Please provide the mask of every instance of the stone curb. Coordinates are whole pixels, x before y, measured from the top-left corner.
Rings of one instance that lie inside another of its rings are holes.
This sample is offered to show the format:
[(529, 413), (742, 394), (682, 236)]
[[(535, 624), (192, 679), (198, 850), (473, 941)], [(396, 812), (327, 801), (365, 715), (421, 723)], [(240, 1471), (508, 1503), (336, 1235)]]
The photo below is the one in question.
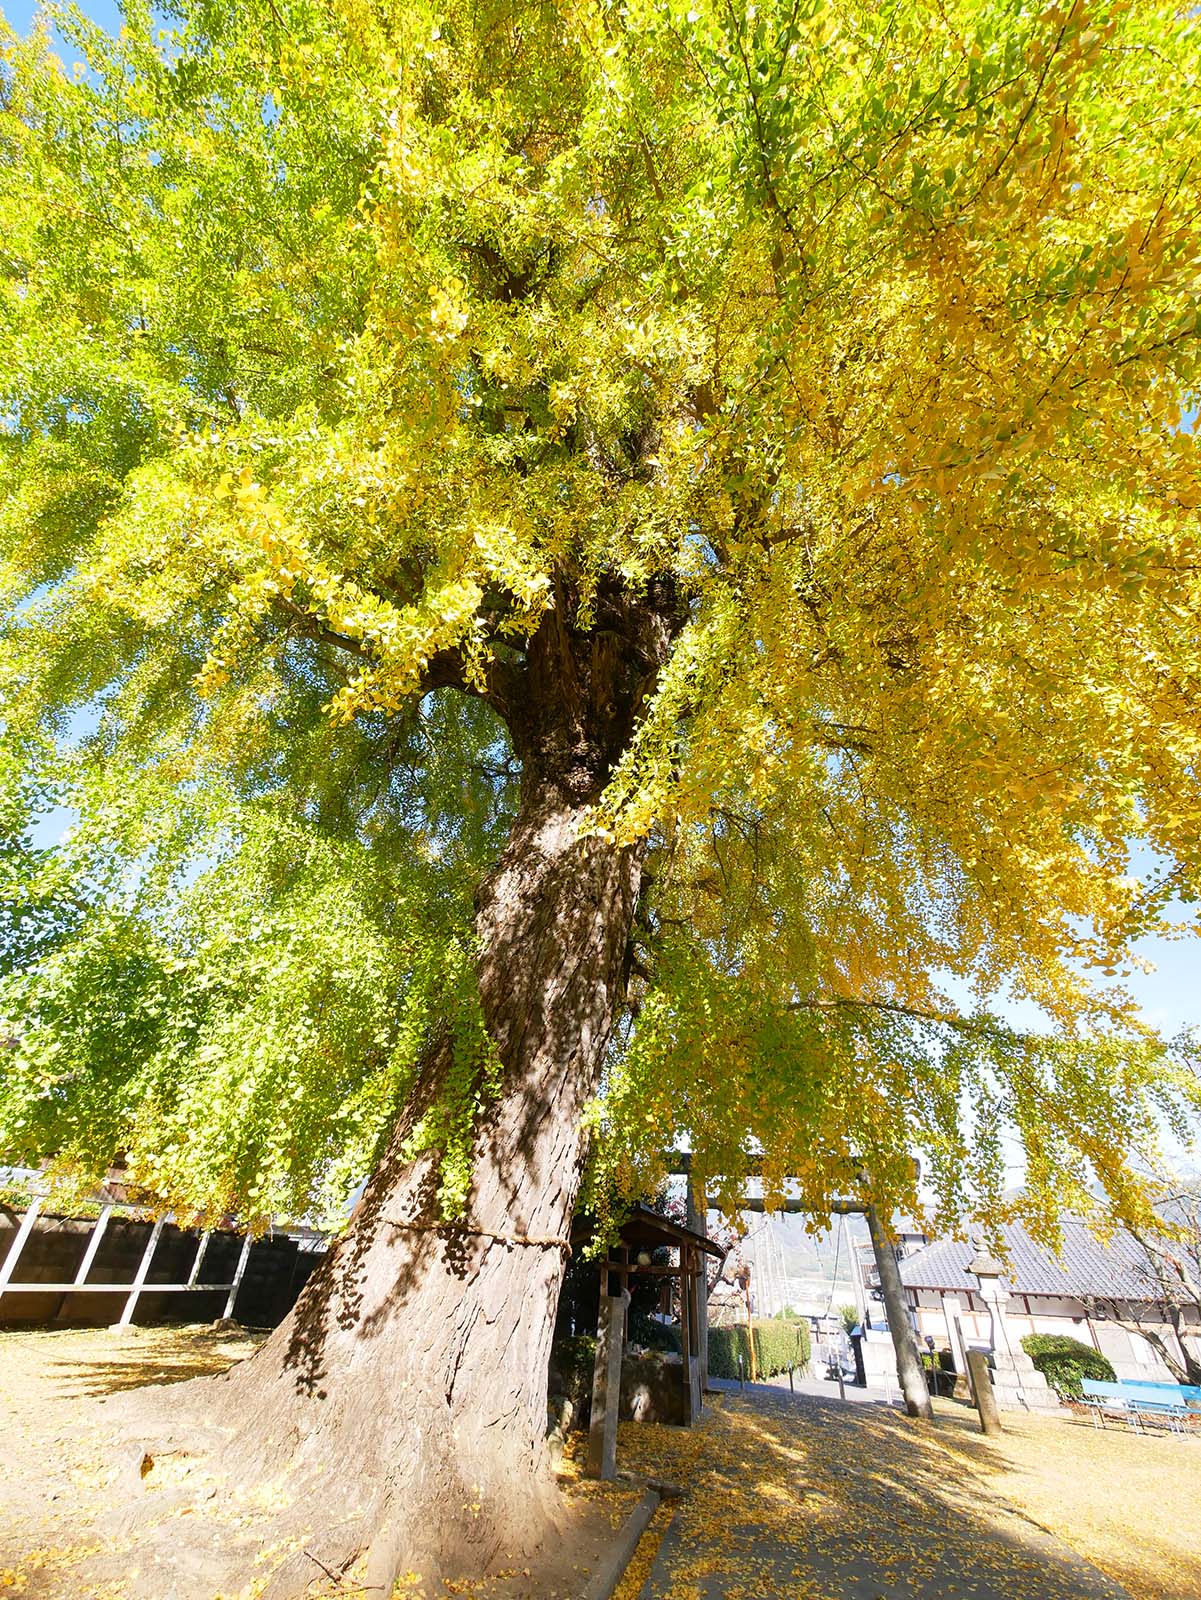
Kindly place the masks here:
[(614, 1545), (608, 1553), (582, 1593), (581, 1600), (609, 1600), (633, 1557), (643, 1534), (663, 1498), (658, 1489), (648, 1488), (625, 1520)]

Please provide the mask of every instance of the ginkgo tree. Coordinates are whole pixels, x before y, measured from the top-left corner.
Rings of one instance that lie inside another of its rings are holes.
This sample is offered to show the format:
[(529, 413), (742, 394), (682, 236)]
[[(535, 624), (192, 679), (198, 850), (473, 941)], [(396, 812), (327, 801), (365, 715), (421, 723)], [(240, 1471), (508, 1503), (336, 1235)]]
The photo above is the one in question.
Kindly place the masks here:
[[(65, 11), (55, 22), (81, 70), (60, 66), (44, 29), (5, 38), (0, 91), (0, 389), (6, 730), (18, 750), (75, 733), (62, 775), (81, 820), (68, 850), (96, 890), (79, 916), (5, 987), (4, 1152), (99, 1172), (118, 1147), (165, 1206), (260, 1221), (373, 1174), (349, 1224), (294, 1312), (250, 1363), (196, 1394), (231, 1482), (288, 1476), (279, 1549), (322, 1507), (321, 1566), (338, 1572), (365, 1550), (369, 1585), (509, 1552), (554, 1515), (542, 1444), (548, 1340), (586, 1153), (590, 1204), (602, 1215), (655, 1179), (678, 1136), (719, 1198), (758, 1160), (774, 1193), (788, 1174), (817, 1218), (855, 1182), (880, 1205), (915, 1204), (912, 1150), (920, 1146), (943, 1220), (1001, 1206), (1007, 1137), (1025, 1143), (1024, 1216), (1043, 1237), (1100, 1182), (1115, 1217), (1148, 1216), (1137, 1160), (1198, 1107), (1192, 1065), (1141, 1030), (1119, 983), (1132, 945), (1193, 891), (1201, 864), (1201, 538), (1195, 408), (1201, 343), (1201, 106), (1197, 20), (1166, 3), (723, 0), (178, 0), (157, 15), (131, 0), (119, 40)], [(1019, 1037), (986, 1017), (988, 996), (1007, 991), (1044, 1009), (1046, 1037)], [(276, 1594), (302, 1590), (315, 1571), (303, 1552), (276, 1574)]]

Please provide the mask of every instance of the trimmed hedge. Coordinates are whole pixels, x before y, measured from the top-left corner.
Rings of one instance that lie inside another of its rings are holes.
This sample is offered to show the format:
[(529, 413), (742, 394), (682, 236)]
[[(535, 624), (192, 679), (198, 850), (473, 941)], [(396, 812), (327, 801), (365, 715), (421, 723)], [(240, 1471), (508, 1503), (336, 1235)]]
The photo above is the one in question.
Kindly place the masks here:
[(1022, 1348), (1062, 1399), (1081, 1399), (1083, 1379), (1115, 1382), (1115, 1372), (1110, 1362), (1092, 1346), (1066, 1335), (1031, 1334), (1021, 1340)]
[[(804, 1370), (810, 1361), (811, 1347), (808, 1324), (802, 1321), (774, 1319), (756, 1320), (754, 1327), (756, 1358), (759, 1377), (770, 1377), (786, 1372), (790, 1363), (798, 1370)], [(738, 1356), (742, 1355), (745, 1377), (750, 1377), (749, 1340), (745, 1323), (731, 1327), (710, 1327), (708, 1335), (709, 1371), (715, 1378), (738, 1378)]]

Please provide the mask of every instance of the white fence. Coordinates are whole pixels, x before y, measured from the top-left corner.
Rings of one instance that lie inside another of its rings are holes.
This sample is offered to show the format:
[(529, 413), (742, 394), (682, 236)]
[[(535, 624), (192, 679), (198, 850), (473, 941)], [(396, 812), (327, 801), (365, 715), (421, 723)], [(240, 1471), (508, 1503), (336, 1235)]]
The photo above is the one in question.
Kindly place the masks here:
[(14, 1277), (21, 1255), (43, 1208), (46, 1196), (33, 1196), (0, 1268), (0, 1299), (9, 1294), (112, 1294), (126, 1297), (116, 1326), (130, 1326), (141, 1294), (227, 1293), (223, 1317), (231, 1317), (250, 1254), (251, 1238), (245, 1235), (232, 1279), (219, 1284), (199, 1281), (212, 1231), (199, 1233), (196, 1253), (186, 1282), (174, 1283), (147, 1282), (163, 1228), (172, 1218), (170, 1214), (159, 1217), (154, 1223), (132, 1282), (125, 1283), (87, 1281), (113, 1211), (136, 1209), (109, 1202), (102, 1205), (88, 1239), (83, 1257), (72, 1282), (20, 1282)]

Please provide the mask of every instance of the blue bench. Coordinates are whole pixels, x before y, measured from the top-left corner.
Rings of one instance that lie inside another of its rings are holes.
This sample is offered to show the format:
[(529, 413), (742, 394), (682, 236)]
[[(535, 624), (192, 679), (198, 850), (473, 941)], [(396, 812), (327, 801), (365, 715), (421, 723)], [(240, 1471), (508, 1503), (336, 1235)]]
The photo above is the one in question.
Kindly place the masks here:
[(1112, 1382), (1085, 1379), (1082, 1383), (1083, 1402), (1091, 1411), (1095, 1425), (1103, 1427), (1110, 1416), (1122, 1420), (1140, 1432), (1147, 1421), (1165, 1423), (1176, 1431), (1184, 1431), (1190, 1420), (1201, 1415), (1190, 1403), (1191, 1397), (1181, 1392), (1183, 1388), (1195, 1387), (1139, 1380)]
[(1201, 1385), (1172, 1384), (1162, 1380), (1142, 1380), (1124, 1379), (1120, 1382), (1126, 1389), (1167, 1390), (1178, 1394), (1180, 1399), (1187, 1405), (1201, 1406)]

